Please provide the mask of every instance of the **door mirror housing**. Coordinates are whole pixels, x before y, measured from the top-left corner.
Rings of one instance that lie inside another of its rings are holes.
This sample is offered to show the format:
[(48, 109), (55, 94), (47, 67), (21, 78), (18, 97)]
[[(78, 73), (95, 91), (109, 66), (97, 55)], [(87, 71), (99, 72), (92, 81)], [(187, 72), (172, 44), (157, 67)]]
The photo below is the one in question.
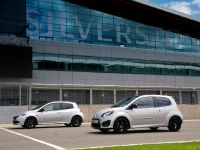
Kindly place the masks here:
[(137, 105), (133, 103), (126, 109), (129, 110), (133, 110), (131, 109), (137, 108)]
[(38, 112), (44, 112), (45, 111), (42, 107)]

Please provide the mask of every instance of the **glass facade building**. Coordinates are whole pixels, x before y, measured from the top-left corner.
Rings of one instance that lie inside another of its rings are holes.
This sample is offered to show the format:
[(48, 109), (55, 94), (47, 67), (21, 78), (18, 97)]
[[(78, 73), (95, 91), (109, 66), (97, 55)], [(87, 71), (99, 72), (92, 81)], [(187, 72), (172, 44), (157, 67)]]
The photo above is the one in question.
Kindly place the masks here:
[[(73, 0), (23, 0), (25, 7), (19, 18), (25, 14), (23, 21), (28, 25), (22, 25), (22, 31), (21, 36), (26, 34), (28, 46), (32, 47), (32, 72), (33, 76), (29, 79), (25, 78), (20, 79), (10, 78), (0, 78), (0, 106), (16, 106), (37, 105), (53, 101), (73, 101), (79, 104), (88, 106), (95, 105), (110, 105), (117, 102), (125, 97), (148, 94), (160, 94), (173, 96), (178, 104), (200, 104), (200, 39), (192, 35), (178, 31), (169, 25), (168, 30), (160, 24), (156, 26), (145, 23), (136, 19), (114, 15), (116, 13), (108, 13), (94, 9), (89, 6), (85, 7), (74, 3)], [(179, 15), (168, 12), (173, 16), (175, 21)], [(157, 19), (165, 20), (165, 18), (152, 18), (152, 22)], [(162, 10), (155, 10), (162, 14)], [(14, 28), (18, 31), (18, 25)], [(192, 21), (186, 17), (185, 20)], [(140, 16), (144, 17), (145, 13)], [(181, 16), (183, 20), (185, 16)], [(135, 1), (130, 2), (135, 4)], [(0, 23), (1, 26), (5, 26)]]
[(27, 34), (32, 39), (49, 40), (67, 42), (98, 44), (118, 46), (147, 49), (166, 51), (188, 52), (195, 53), (200, 53), (200, 40), (196, 38), (192, 38), (190, 35), (186, 34), (177, 33), (174, 29), (168, 30), (163, 29), (158, 27), (151, 26), (132, 20), (125, 19), (120, 17), (98, 11), (84, 7), (61, 0), (27, 0), (27, 22), (29, 26), (27, 30)]

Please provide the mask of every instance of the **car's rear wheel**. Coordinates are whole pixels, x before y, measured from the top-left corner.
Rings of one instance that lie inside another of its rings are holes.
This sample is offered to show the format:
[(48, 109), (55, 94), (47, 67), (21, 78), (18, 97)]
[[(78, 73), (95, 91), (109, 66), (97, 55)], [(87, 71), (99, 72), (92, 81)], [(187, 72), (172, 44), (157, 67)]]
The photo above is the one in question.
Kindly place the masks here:
[(128, 129), (128, 121), (124, 118), (120, 118), (116, 119), (116, 121), (114, 123), (113, 128), (114, 132), (119, 133), (126, 133)]
[(151, 127), (149, 128), (153, 131), (157, 131), (158, 129), (158, 127)]
[(178, 117), (172, 117), (169, 121), (168, 127), (169, 131), (175, 132), (180, 130), (182, 122), (180, 118)]
[(28, 129), (35, 128), (36, 124), (37, 124), (37, 120), (33, 117), (30, 117), (26, 119), (24, 124), (23, 127)]
[(79, 127), (82, 123), (82, 118), (79, 116), (74, 116), (71, 121), (71, 125), (74, 127)]

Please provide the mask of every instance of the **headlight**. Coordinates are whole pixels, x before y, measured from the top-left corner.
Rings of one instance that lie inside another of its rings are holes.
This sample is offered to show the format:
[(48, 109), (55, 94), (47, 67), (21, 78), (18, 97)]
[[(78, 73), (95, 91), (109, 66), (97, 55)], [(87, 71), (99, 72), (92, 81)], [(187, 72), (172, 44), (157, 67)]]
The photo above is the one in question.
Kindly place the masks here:
[(114, 113), (114, 109), (113, 111), (108, 111), (102, 114), (101, 117), (105, 117), (109, 116)]

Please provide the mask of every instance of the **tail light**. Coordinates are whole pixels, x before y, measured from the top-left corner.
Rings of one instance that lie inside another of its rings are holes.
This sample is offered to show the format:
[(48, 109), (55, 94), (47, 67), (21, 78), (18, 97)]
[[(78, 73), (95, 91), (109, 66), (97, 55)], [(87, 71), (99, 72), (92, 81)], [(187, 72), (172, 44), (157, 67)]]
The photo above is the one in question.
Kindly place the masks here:
[(83, 109), (81, 108), (79, 108), (80, 112), (83, 112)]

